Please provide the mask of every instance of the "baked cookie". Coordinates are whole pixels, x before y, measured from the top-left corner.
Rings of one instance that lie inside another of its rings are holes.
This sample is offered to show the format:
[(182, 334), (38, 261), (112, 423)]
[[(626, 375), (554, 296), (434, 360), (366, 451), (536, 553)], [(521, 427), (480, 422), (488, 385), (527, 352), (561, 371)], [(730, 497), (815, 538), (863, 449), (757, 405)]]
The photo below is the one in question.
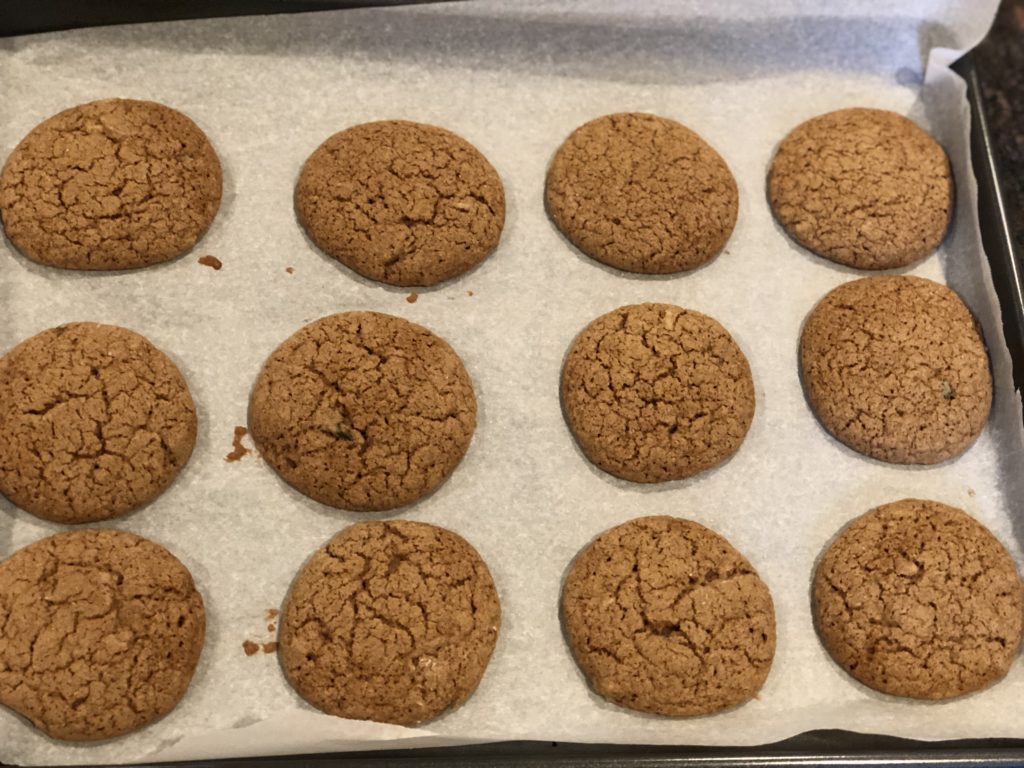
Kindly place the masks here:
[(0, 176), (0, 217), (7, 235), (19, 251), (32, 260), (51, 266), (87, 270), (113, 270), (137, 268), (170, 260), (190, 250), (213, 222), (221, 201), (222, 173), (219, 160), (205, 134), (184, 114), (156, 102), (109, 99), (76, 106), (53, 116), (33, 129), (12, 152)]
[(732, 173), (717, 152), (694, 132), (670, 119), (642, 113), (618, 113), (597, 118), (576, 129), (556, 152), (546, 176), (546, 203), (549, 214), (562, 233), (585, 254), (601, 262), (629, 272), (663, 274), (694, 269), (716, 256), (723, 248), (735, 225), (738, 207), (738, 189)]
[(711, 714), (744, 703), (755, 695), (766, 680), (774, 657), (776, 634), (773, 602), (769, 591), (749, 562), (722, 537), (695, 522), (666, 516), (637, 518), (602, 533), (577, 556), (568, 573), (562, 592), (563, 623), (574, 658), (597, 694), (625, 708), (663, 715), (686, 716)]
[(500, 603), (490, 572), (474, 548), (461, 537), (437, 526), (407, 521), (357, 523), (344, 530), (313, 555), (295, 579), (283, 610), (280, 633), (280, 659), (290, 683), (303, 698), (323, 712), (341, 717), (413, 725), (435, 717), (466, 700), (478, 686), (495, 647), (500, 624)]
[(451, 474), (467, 450), (476, 426), (476, 403), (470, 379), (458, 355), (446, 342), (423, 327), (394, 316), (371, 312), (348, 312), (325, 317), (301, 328), (272, 353), (255, 385), (250, 406), (250, 431), (260, 453), (280, 476), (299, 491), (324, 504), (356, 511), (388, 510), (409, 504), (432, 492)]
[(847, 525), (824, 553), (815, 571), (813, 587), (813, 611), (821, 639), (834, 660), (857, 680), (874, 689), (892, 695), (925, 699), (947, 699), (978, 690), (1004, 677), (1016, 656), (1021, 639), (1024, 590), (1012, 557), (991, 532), (965, 512), (934, 501), (906, 499), (875, 508)]
[(79, 741), (108, 739), (141, 728), (170, 711), (187, 692), (204, 643), (205, 619), (203, 600), (185, 566), (163, 547), (133, 534), (109, 529), (86, 529), (54, 535), (19, 550), (0, 565), (0, 703), (15, 710), (52, 738)]
[(834, 262), (861, 269), (884, 269), (908, 265), (932, 253), (942, 241), (950, 224), (954, 202), (954, 183), (949, 163), (943, 148), (914, 122), (893, 112), (853, 107), (821, 115), (799, 125), (780, 143), (768, 175), (768, 196), (775, 217), (797, 243)]
[(382, 121), (358, 125), (330, 136), (306, 161), (296, 186), (295, 201), (299, 221), (315, 244), (324, 252), (365, 277), (396, 286), (429, 286), (460, 275), (484, 260), (498, 245), (505, 218), (505, 200), (501, 180), (486, 158), (464, 139), (442, 128), (406, 121)]
[(755, 409), (754, 385), (747, 359), (726, 330), (713, 319), (698, 312), (666, 304), (625, 305), (596, 319), (574, 340), (562, 371), (562, 400), (568, 423), (586, 457), (601, 469), (625, 480), (648, 483), (684, 479), (725, 461), (740, 448), (752, 421)]
[(902, 464), (934, 464), (959, 456), (976, 440), (987, 420), (991, 406), (993, 386), (984, 339), (968, 308), (951, 289), (927, 279), (910, 276), (877, 276), (845, 283), (827, 294), (806, 319), (800, 345), (801, 374), (811, 407), (823, 426), (840, 441), (862, 454), (884, 461)]
[(94, 522), (118, 516), (143, 506), (164, 491), (188, 461), (195, 443), (197, 427), (196, 410), (184, 378), (171, 360), (141, 335), (121, 327), (83, 322), (58, 326), (25, 340), (0, 359), (0, 492), (21, 508), (41, 518), (62, 523)]

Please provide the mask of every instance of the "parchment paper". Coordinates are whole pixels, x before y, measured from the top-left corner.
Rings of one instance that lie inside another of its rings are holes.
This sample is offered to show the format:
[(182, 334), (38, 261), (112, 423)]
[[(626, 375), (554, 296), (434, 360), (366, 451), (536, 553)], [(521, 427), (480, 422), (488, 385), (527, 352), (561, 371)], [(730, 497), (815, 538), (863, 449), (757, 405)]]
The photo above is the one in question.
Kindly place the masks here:
[[(961, 506), (982, 520), (1021, 558), (1022, 420), (986, 262), (978, 241), (963, 84), (946, 69), (956, 54), (932, 46), (970, 47), (989, 27), (996, 1), (849, 2), (834, 16), (803, 0), (755, 4), (601, 3), (475, 3), (95, 29), (0, 41), (0, 152), (4, 157), (37, 122), (70, 105), (111, 95), (159, 100), (189, 113), (211, 137), (225, 165), (226, 185), (221, 215), (195, 251), (172, 264), (130, 273), (86, 275), (33, 265), (4, 241), (0, 255), (0, 350), (57, 323), (86, 319), (121, 324), (143, 333), (175, 359), (190, 383), (200, 411), (199, 441), (192, 460), (168, 492), (147, 508), (110, 524), (152, 538), (173, 550), (193, 572), (207, 602), (209, 636), (192, 688), (171, 715), (139, 733), (95, 746), (52, 743), (8, 711), (0, 712), (0, 760), (15, 763), (83, 763), (184, 759), (506, 739), (752, 745), (823, 727), (927, 738), (1024, 735), (1024, 721), (1015, 715), (1024, 692), (1022, 664), (995, 688), (951, 703), (922, 705), (884, 697), (856, 684), (830, 661), (813, 632), (808, 597), (811, 567), (826, 542), (846, 521), (880, 503), (915, 495)], [(480, 424), (465, 461), (438, 493), (398, 515), (451, 528), (472, 541), (491, 567), (503, 600), (504, 622), (494, 658), (478, 691), (464, 706), (420, 729), (341, 721), (315, 713), (289, 689), (273, 654), (244, 655), (243, 640), (270, 641), (265, 610), (279, 605), (303, 560), (337, 531), (364, 516), (328, 509), (290, 490), (257, 456), (226, 464), (234, 426), (245, 424), (250, 387), (268, 353), (301, 325), (325, 314), (359, 308), (390, 311), (443, 334), (464, 359), (476, 386)], [(805, 314), (830, 288), (860, 275), (799, 250), (774, 224), (764, 194), (765, 173), (776, 143), (797, 123), (819, 113), (853, 104), (894, 109), (929, 127), (950, 152), (959, 186), (955, 224), (940, 252), (909, 271), (953, 284), (980, 318), (992, 353), (997, 395), (992, 420), (977, 444), (959, 460), (929, 469), (889, 466), (855, 455), (825, 434), (806, 405), (797, 374), (797, 341)], [(597, 533), (642, 513), (690, 516), (727, 536), (753, 562), (774, 593), (779, 645), (772, 673), (757, 700), (717, 717), (681, 720), (642, 716), (607, 704), (588, 691), (562, 639), (557, 610), (561, 581), (571, 557)], [(559, 410), (558, 377), (567, 346), (591, 319), (625, 302), (668, 301), (711, 314), (730, 330), (751, 361), (758, 409), (745, 445), (728, 464), (687, 481), (650, 487), (621, 482), (594, 469), (577, 450)], [(408, 303), (408, 292), (363, 281), (311, 247), (294, 218), (291, 193), (300, 164), (325, 137), (353, 123), (401, 117), (443, 125), (468, 138), (490, 158), (505, 182), (509, 214), (500, 248), (481, 267)], [(595, 115), (643, 109), (681, 120), (712, 143), (731, 166), (742, 194), (738, 224), (725, 252), (708, 266), (685, 276), (646, 279), (605, 268), (574, 251), (547, 220), (542, 203), (543, 179), (551, 155), (569, 131)], [(0, 556), (60, 530), (0, 501)], [(224, 261), (219, 272), (196, 263), (205, 253)]]

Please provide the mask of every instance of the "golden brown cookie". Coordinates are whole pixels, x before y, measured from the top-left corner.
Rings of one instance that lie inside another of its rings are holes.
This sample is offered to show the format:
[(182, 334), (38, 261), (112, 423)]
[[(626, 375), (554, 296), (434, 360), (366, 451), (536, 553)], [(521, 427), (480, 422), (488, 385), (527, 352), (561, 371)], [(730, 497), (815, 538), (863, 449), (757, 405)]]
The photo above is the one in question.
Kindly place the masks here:
[(575, 340), (567, 356), (562, 373), (562, 399), (567, 422), (588, 459), (606, 472), (634, 482), (659, 482), (689, 477), (723, 462), (738, 450), (752, 422), (756, 404), (752, 377), (747, 360), (728, 332), (715, 320), (701, 313), (666, 304), (625, 305), (594, 320)]
[(35, 726), (54, 738), (68, 740), (99, 740), (118, 736), (145, 726), (170, 711), (187, 692), (204, 643), (205, 619), (203, 601), (187, 568), (163, 547), (127, 531), (87, 529), (54, 535), (19, 550), (0, 564), (0, 703), (30, 719)]
[(330, 136), (306, 161), (296, 186), (295, 201), (298, 218), (311, 239), (321, 250), (365, 277), (397, 286), (429, 286), (454, 277), (479, 264), (497, 247), (504, 223), (505, 203), (501, 180), (486, 158), (464, 139), (442, 128), (405, 121), (382, 121), (358, 125)]
[(470, 379), (458, 355), (446, 342), (423, 327), (394, 316), (371, 312), (349, 312), (325, 317), (301, 328), (272, 353), (255, 385), (250, 406), (250, 430), (262, 457), (293, 487), (323, 504), (358, 511), (386, 510), (410, 504), (436, 489), (453, 472), (468, 448), (476, 425), (476, 403)]
[(650, 274), (672, 273), (694, 269), (720, 253), (735, 226), (738, 206), (738, 189), (732, 173), (717, 152), (694, 132), (670, 119), (642, 113), (618, 113), (597, 118), (576, 129), (557, 151), (547, 173), (546, 204), (550, 217), (566, 237), (584, 253), (601, 262), (626, 271)]
[(205, 134), (184, 114), (156, 102), (109, 99), (76, 106), (53, 116), (33, 129), (12, 152), (0, 176), (0, 217), (9, 240), (28, 258), (50, 266), (88, 270), (130, 269), (168, 261), (188, 251), (209, 228), (219, 208), (222, 189), (222, 173), (219, 160)]
[(819, 633), (833, 659), (855, 678), (869, 687), (892, 695), (926, 699), (947, 699), (984, 688), (1006, 675), (1021, 643), (1024, 590), (1014, 562), (1004, 546), (980, 523), (962, 511), (934, 501), (907, 499), (874, 508), (845, 527), (823, 555), (814, 574), (813, 609)]
[(986, 348), (979, 328), (958, 295), (945, 286), (923, 278), (908, 276), (869, 277), (843, 284), (826, 295), (810, 314), (804, 326), (800, 347), (801, 374), (811, 407), (823, 426), (844, 444), (863, 454), (884, 461), (903, 464), (935, 464), (957, 456), (971, 446), (983, 429), (991, 407), (993, 387)]
[(794, 240), (810, 250), (834, 262), (862, 269), (884, 269), (908, 265), (932, 253), (943, 239), (951, 221), (954, 202), (954, 184), (949, 162), (942, 147), (914, 122), (895, 113), (878, 109), (850, 108), (824, 114), (800, 124), (780, 143), (768, 175), (768, 197), (776, 218)]
[(141, 335), (121, 327), (88, 323), (72, 323), (47, 330), (24, 341), (0, 359), (0, 492), (21, 508), (44, 519), (65, 523), (93, 522), (121, 515), (145, 505), (165, 490), (188, 461), (196, 439), (197, 421), (195, 407), (184, 378), (171, 360)]
[(626, 708), (663, 715), (686, 716), (711, 714), (746, 702), (758, 692), (768, 676), (775, 650), (775, 620), (772, 596), (750, 563), (721, 536), (695, 522), (665, 516), (637, 518), (602, 533), (578, 555), (567, 576), (562, 593), (563, 624), (575, 659), (596, 693)]
[(489, 569), (472, 546), (461, 537), (440, 527), (414, 522), (363, 522), (346, 528), (312, 556), (295, 580), (283, 611), (280, 634), (280, 659), (290, 683), (303, 698), (323, 712), (341, 717), (411, 725), (426, 721), (465, 701), (479, 684), (496, 644), (500, 623), (500, 603)]

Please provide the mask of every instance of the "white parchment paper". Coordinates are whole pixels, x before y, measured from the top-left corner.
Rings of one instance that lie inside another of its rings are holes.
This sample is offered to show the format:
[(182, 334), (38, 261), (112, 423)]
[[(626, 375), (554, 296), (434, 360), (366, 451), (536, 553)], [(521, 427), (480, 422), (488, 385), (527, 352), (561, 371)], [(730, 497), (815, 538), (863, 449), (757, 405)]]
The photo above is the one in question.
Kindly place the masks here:
[[(105, 28), (0, 40), (0, 157), (40, 120), (73, 104), (109, 96), (154, 99), (184, 110), (209, 134), (223, 161), (226, 181), (221, 215), (195, 252), (171, 264), (132, 273), (84, 274), (43, 268), (0, 245), (0, 351), (53, 324), (86, 319), (125, 325), (144, 334), (173, 357), (189, 380), (200, 412), (199, 440), (192, 460), (168, 492), (147, 508), (109, 525), (152, 538), (173, 550), (191, 569), (207, 601), (208, 639), (193, 685), (180, 705), (157, 725), (107, 743), (77, 747), (49, 741), (8, 711), (0, 711), (0, 760), (12, 763), (87, 763), (185, 759), (510, 739), (752, 745), (823, 727), (927, 738), (1024, 736), (1024, 721), (1014, 715), (1024, 692), (1022, 664), (991, 690), (946, 704), (921, 704), (883, 697), (855, 683), (829, 660), (812, 629), (808, 593), (813, 563), (828, 539), (849, 519), (880, 503), (915, 495), (958, 505), (983, 520), (1021, 558), (1022, 429), (997, 307), (978, 235), (963, 84), (946, 69), (956, 54), (933, 46), (970, 47), (985, 33), (997, 2), (853, 0), (829, 15), (807, 0), (752, 4), (565, 2), (546, 0), (505, 7), (493, 2)], [(249, 390), (267, 354), (301, 325), (326, 314), (359, 307), (398, 314), (441, 333), (463, 357), (478, 392), (479, 426), (465, 461), (438, 493), (398, 515), (451, 528), (472, 541), (490, 565), (503, 600), (504, 622), (494, 658), (478, 691), (464, 706), (418, 730), (347, 721), (317, 714), (290, 690), (273, 654), (244, 655), (243, 640), (270, 641), (265, 610), (279, 606), (296, 571), (311, 552), (359, 516), (321, 506), (286, 487), (257, 456), (226, 464), (234, 426), (245, 424)], [(804, 316), (829, 289), (860, 275), (799, 250), (775, 225), (764, 197), (764, 176), (776, 143), (796, 124), (818, 113), (857, 104), (906, 113), (935, 133), (952, 157), (958, 184), (957, 219), (940, 252), (909, 271), (953, 284), (981, 319), (992, 353), (997, 395), (991, 423), (975, 446), (957, 461), (928, 469), (890, 466), (856, 455), (826, 435), (806, 405), (797, 374), (797, 343)], [(641, 716), (605, 703), (586, 687), (562, 639), (557, 608), (563, 571), (579, 549), (606, 528), (645, 513), (690, 517), (722, 533), (750, 558), (772, 590), (777, 607), (778, 651), (769, 680), (756, 701), (717, 717), (682, 720)], [(758, 409), (743, 449), (726, 465), (687, 481), (657, 486), (630, 485), (595, 470), (577, 450), (560, 412), (558, 386), (561, 361), (574, 336), (594, 317), (625, 303), (672, 302), (713, 315), (730, 330), (751, 361)], [(408, 292), (364, 281), (313, 249), (294, 219), (291, 190), (302, 161), (329, 134), (361, 121), (402, 117), (446, 126), (476, 144), (494, 164), (505, 183), (509, 216), (498, 252), (473, 272), (406, 302)], [(669, 278), (644, 278), (607, 269), (579, 254), (558, 234), (543, 212), (543, 179), (551, 155), (570, 130), (596, 115), (642, 109), (681, 120), (717, 147), (737, 177), (741, 198), (738, 225), (723, 255), (695, 273)], [(0, 501), (0, 556), (60, 530)], [(220, 272), (196, 264), (205, 253), (224, 261)]]

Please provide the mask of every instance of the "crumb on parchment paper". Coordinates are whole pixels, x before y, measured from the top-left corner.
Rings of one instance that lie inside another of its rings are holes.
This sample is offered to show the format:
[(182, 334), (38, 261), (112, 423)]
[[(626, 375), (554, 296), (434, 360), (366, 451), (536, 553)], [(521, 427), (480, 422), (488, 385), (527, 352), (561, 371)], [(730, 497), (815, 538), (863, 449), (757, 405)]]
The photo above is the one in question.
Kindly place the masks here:
[(199, 264), (213, 268), (216, 272), (222, 268), (223, 264), (217, 257), (210, 255), (203, 255), (198, 260)]
[(242, 438), (246, 436), (248, 432), (247, 428), (243, 426), (238, 426), (234, 427), (233, 447), (232, 451), (225, 457), (225, 462), (236, 462), (252, 451), (242, 444)]

